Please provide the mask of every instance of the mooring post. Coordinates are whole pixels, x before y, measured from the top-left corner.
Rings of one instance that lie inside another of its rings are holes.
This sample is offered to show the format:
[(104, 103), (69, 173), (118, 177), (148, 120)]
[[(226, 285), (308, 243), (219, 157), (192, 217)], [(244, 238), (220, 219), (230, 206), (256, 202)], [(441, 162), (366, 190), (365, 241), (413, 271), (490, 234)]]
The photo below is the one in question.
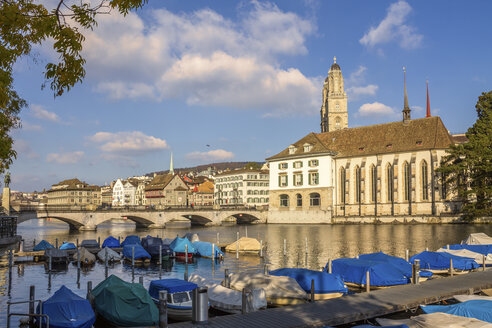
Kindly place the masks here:
[(450, 274), (452, 278), (454, 275), (453, 260), (451, 257), (450, 262)]
[(184, 280), (187, 281), (188, 281), (188, 246), (186, 243), (185, 248), (185, 267)]
[(80, 250), (81, 249), (77, 248), (77, 268), (79, 271), (81, 266), (80, 263)]
[(132, 282), (134, 282), (134, 271), (135, 261), (134, 256), (135, 252), (135, 248), (136, 247), (132, 246)]
[(220, 242), (220, 234), (218, 231), (216, 234), (216, 243), (219, 244)]
[(308, 240), (306, 236), (305, 239), (305, 253), (307, 257), (308, 251)]
[(58, 238), (56, 238), (55, 241), (55, 248), (58, 249)]
[(314, 302), (315, 298), (315, 283), (313, 278), (311, 281), (310, 298), (310, 302)]
[(76, 238), (76, 246), (78, 249), (79, 245), (79, 240), (80, 239)]
[(108, 250), (106, 250), (105, 255), (105, 278), (108, 278)]
[(34, 248), (36, 244), (36, 240), (34, 237), (33, 242), (33, 248)]
[(420, 269), (420, 260), (418, 259), (416, 259), (412, 265), (412, 280), (413, 284), (419, 284), (419, 280), (420, 274), (419, 275)]
[(286, 256), (286, 239), (284, 239), (283, 246), (283, 255)]
[(208, 324), (208, 303), (209, 305), (208, 298), (208, 287), (198, 287), (193, 290), (192, 295), (192, 323), (201, 325), (202, 324)]
[(140, 283), (143, 287), (144, 280), (144, 277), (143, 276), (139, 276), (139, 285)]
[(237, 240), (236, 243), (236, 259), (240, 258), (239, 257), (239, 240)]
[(263, 256), (263, 242), (264, 241), (260, 240), (260, 258), (264, 257)]
[(328, 264), (328, 273), (330, 273), (331, 275), (332, 271), (332, 261), (333, 260), (329, 259)]
[(224, 272), (224, 287), (229, 288), (230, 288), (230, 282), (229, 269), (225, 269)]
[(409, 259), (409, 251), (410, 250), (406, 249), (405, 254), (405, 259), (408, 263)]
[(100, 236), (98, 238), (98, 246), (101, 247)]
[(242, 305), (241, 312), (242, 314), (246, 314), (247, 312), (247, 292), (246, 288), (243, 288), (242, 291), (242, 300), (241, 307)]
[(87, 294), (86, 299), (90, 301), (92, 305), (91, 297), (92, 299), (92, 281), (88, 281), (87, 284)]
[(19, 244), (19, 252), (23, 252), (24, 250), (24, 239), (21, 239), (20, 243)]
[(159, 262), (158, 260), (159, 266), (159, 279), (161, 279), (162, 275), (162, 244), (160, 244), (159, 247)]
[(245, 236), (247, 239), (248, 235), (248, 230), (246, 225), (245, 227)]
[(370, 273), (368, 270), (366, 273), (366, 292), (368, 292), (369, 294), (370, 290)]
[(52, 270), (52, 256), (50, 253), (49, 257), (48, 270), (50, 273)]
[(120, 238), (122, 237), (118, 236), (118, 244), (121, 244), (120, 240), (122, 239)]
[(486, 257), (483, 253), (482, 258), (482, 266), (483, 270), (481, 271), (485, 271), (486, 269)]
[(236, 236), (237, 237), (236, 240), (239, 240), (239, 235), (240, 237), (239, 231), (237, 231)]
[(165, 290), (160, 290), (159, 293), (159, 328), (167, 328), (168, 326), (167, 305), (167, 291)]
[(447, 250), (451, 249), (450, 248), (450, 245), (448, 243), (446, 246)]
[[(29, 314), (34, 314), (35, 312), (35, 286), (33, 285), (30, 286), (29, 299)], [(34, 322), (34, 318), (35, 317), (31, 316), (29, 318), (29, 325), (32, 326), (33, 326)]]
[(212, 247), (212, 262), (214, 265), (215, 261), (215, 245), (213, 242)]
[(268, 275), (269, 271), (268, 273), (268, 264), (265, 264), (264, 267), (264, 274), (267, 275)]

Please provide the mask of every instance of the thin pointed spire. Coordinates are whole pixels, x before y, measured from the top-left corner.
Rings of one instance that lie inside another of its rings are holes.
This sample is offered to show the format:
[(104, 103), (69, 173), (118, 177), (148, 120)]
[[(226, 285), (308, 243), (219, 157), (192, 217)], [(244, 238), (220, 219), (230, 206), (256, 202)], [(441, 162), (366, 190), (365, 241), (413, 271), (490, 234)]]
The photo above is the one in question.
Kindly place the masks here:
[(426, 118), (431, 117), (430, 105), (429, 96), (428, 79), (427, 82), (427, 105)]
[(173, 159), (173, 153), (171, 152), (170, 167), (170, 171), (169, 169), (170, 174), (174, 174), (174, 170)]
[(409, 121), (411, 116), (410, 117), (411, 111), (408, 102), (407, 90), (406, 85), (406, 71), (405, 67), (403, 67), (404, 79), (404, 108), (402, 112), (403, 112), (403, 120), (405, 123)]

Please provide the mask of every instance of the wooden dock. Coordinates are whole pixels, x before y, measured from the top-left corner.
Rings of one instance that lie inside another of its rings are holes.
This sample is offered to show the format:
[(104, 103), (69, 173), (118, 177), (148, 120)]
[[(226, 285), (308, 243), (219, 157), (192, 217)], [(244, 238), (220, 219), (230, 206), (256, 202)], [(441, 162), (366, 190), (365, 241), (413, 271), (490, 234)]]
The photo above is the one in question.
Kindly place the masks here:
[[(314, 327), (340, 325), (381, 316), (410, 309), (416, 308), (420, 305), (430, 304), (450, 298), (454, 295), (476, 293), (482, 290), (492, 288), (492, 269), (453, 277), (430, 280), (417, 285), (407, 285), (346, 296), (340, 298), (286, 307), (270, 309), (242, 315), (229, 315), (210, 318), (207, 327), (222, 327), (226, 328), (253, 327)], [(191, 321), (169, 325), (173, 327), (194, 327)]]

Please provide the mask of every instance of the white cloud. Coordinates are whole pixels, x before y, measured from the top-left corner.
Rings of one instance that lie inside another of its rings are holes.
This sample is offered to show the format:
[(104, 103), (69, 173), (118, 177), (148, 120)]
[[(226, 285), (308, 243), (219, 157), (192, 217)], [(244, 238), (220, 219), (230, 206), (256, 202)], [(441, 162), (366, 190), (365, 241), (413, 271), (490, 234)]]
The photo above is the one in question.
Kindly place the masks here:
[(164, 10), (152, 10), (150, 19), (145, 21), (132, 12), (125, 17), (114, 12), (110, 15), (101, 16), (98, 29), (87, 33), (84, 55), (87, 60), (87, 77), (97, 81), (96, 90), (115, 100), (144, 98), (158, 101), (171, 98), (183, 99), (189, 104), (203, 106), (216, 106), (237, 109), (257, 109), (268, 112), (310, 113), (315, 114), (319, 105), (319, 89), (321, 84), (318, 78), (308, 78), (295, 68), (281, 68), (277, 61), (278, 56), (307, 54), (306, 37), (314, 32), (315, 28), (310, 21), (290, 12), (283, 12), (274, 4), (253, 2), (249, 5), (240, 6), (237, 20), (230, 20), (210, 9), (197, 10), (189, 14), (177, 14)]
[(162, 139), (153, 136), (149, 136), (139, 131), (131, 131), (129, 132), (119, 132), (115, 133), (105, 132), (98, 132), (92, 136), (89, 137), (89, 140), (95, 143), (100, 144), (99, 149), (108, 155), (107, 159), (116, 159), (120, 156), (130, 156), (138, 154), (141, 154), (168, 149), (169, 147), (166, 141)]
[(84, 155), (84, 151), (74, 151), (76, 152), (55, 153), (49, 153), (46, 158), (46, 161), (50, 163), (65, 164), (74, 164), (79, 162), (83, 159)]
[(215, 150), (211, 150), (207, 152), (193, 152), (186, 154), (186, 158), (190, 160), (207, 161), (222, 160), (226, 160), (234, 158), (235, 155), (231, 152), (221, 149), (217, 149)]
[(41, 125), (33, 124), (26, 121), (22, 121), (22, 129), (26, 131), (42, 131), (43, 129)]
[(14, 141), (14, 148), (17, 152), (19, 157), (24, 156), (25, 156), (30, 159), (34, 159), (39, 158), (39, 154), (33, 151), (29, 143), (26, 141), (22, 139), (18, 139)]
[(407, 49), (411, 49), (420, 46), (423, 36), (417, 33), (415, 28), (404, 23), (412, 10), (411, 6), (405, 1), (398, 1), (398, 2), (391, 4), (387, 11), (386, 17), (380, 22), (378, 26), (370, 28), (359, 41), (362, 44), (369, 47), (374, 47), (378, 45), (390, 42), (394, 40), (399, 40), (400, 47)]
[(357, 114), (362, 117), (369, 116), (395, 115), (396, 114), (394, 110), (390, 107), (381, 103), (377, 102), (372, 102), (374, 103), (367, 103), (362, 105), (359, 110)]
[(365, 86), (351, 87), (347, 89), (347, 93), (351, 94), (355, 98), (359, 96), (367, 95), (372, 96), (376, 95), (376, 93), (379, 87), (378, 86), (373, 84), (370, 84)]
[(358, 99), (363, 96), (375, 96), (380, 86), (373, 84), (362, 85), (366, 83), (366, 75), (367, 67), (360, 65), (356, 71), (352, 72), (349, 76), (346, 81), (347, 91), (349, 101), (359, 100)]
[(411, 106), (411, 109), (418, 112), (424, 111), (424, 108), (422, 106), (414, 105), (416, 106)]
[(34, 104), (30, 104), (30, 108), (32, 112), (35, 117), (40, 119), (58, 123), (62, 122), (61, 121), (59, 117), (56, 113), (45, 110), (43, 106)]

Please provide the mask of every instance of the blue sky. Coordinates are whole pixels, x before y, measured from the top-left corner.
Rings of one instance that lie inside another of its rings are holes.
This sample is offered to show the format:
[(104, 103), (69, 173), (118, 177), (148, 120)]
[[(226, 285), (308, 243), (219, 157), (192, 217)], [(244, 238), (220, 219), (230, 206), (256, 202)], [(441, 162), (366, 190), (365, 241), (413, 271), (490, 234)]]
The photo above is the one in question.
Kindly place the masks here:
[(85, 80), (67, 94), (55, 99), (48, 89), (41, 90), (43, 67), (53, 58), (48, 43), (35, 49), (35, 55), (21, 60), (15, 67), (16, 88), (30, 104), (22, 113), (23, 128), (14, 132), (18, 157), (11, 168), (13, 189), (27, 191), (47, 189), (54, 183), (66, 178), (77, 177), (88, 182), (101, 185), (114, 179), (168, 169), (171, 150), (174, 154), (175, 168), (220, 161), (262, 161), (308, 133), (319, 131), (322, 82), (335, 56), (342, 70), (349, 99), (349, 127), (400, 120), (403, 103), (402, 67), (407, 66), (407, 85), (412, 118), (425, 117), (426, 79), (429, 83), (432, 114), (439, 115), (452, 133), (462, 133), (476, 121), (475, 103), (481, 92), (490, 90), (492, 75), (492, 29), (488, 23), (492, 5), (491, 1), (289, 1), (151, 1), (145, 8), (125, 17), (115, 14), (100, 16), (98, 29), (86, 33), (84, 56), (87, 60)]

